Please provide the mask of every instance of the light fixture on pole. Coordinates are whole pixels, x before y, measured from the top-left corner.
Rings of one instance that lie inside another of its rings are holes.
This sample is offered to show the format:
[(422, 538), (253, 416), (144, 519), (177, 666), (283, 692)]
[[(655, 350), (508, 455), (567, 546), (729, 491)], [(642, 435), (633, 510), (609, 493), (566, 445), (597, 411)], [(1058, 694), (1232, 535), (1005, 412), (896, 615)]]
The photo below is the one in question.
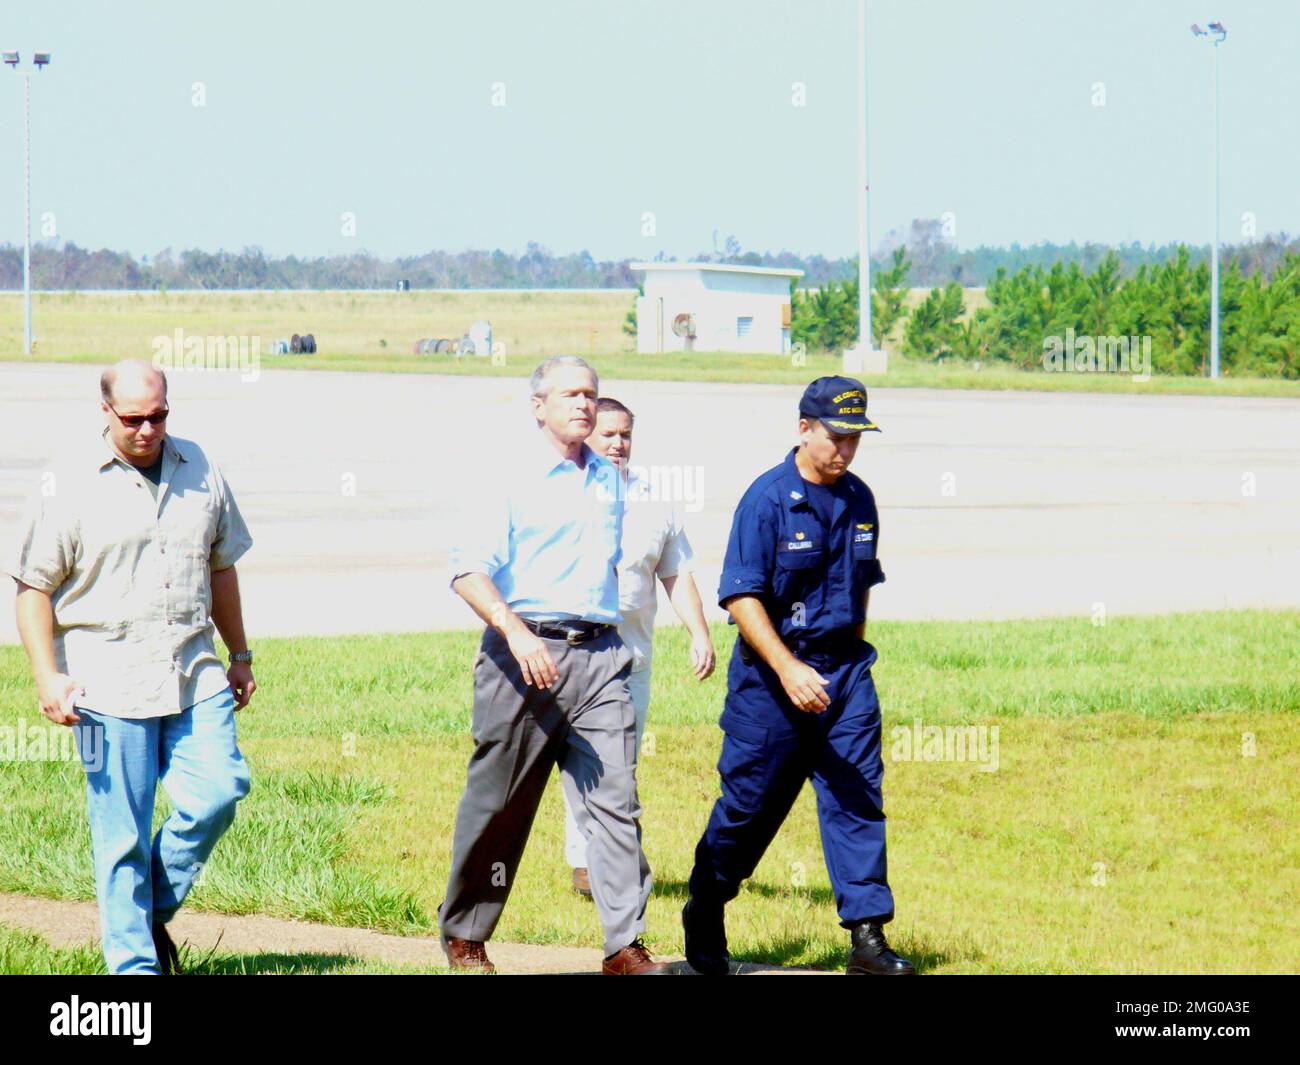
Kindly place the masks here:
[(842, 366), (845, 374), (886, 372), (885, 353), (874, 351), (871, 321), (871, 297), (869, 204), (868, 133), (867, 31), (866, 0), (858, 0), (858, 178), (859, 325), (857, 346), (844, 351)]
[[(30, 90), (32, 71), (20, 69), (20, 53), (15, 50), (0, 53), (3, 62), (18, 73), (24, 80), (24, 182), (25, 186), (24, 209), (25, 218), (24, 233), (24, 354), (32, 354), (31, 268), (30, 154)], [(36, 52), (33, 56), (33, 64), (38, 72), (50, 63), (51, 56), (50, 52)]]
[(1221, 22), (1213, 21), (1208, 24), (1208, 31), (1197, 24), (1192, 25), (1191, 29), (1195, 37), (1204, 37), (1214, 45), (1214, 157), (1215, 182), (1214, 205), (1214, 235), (1212, 251), (1211, 330), (1210, 376), (1217, 379), (1220, 375), (1219, 275), (1220, 205), (1220, 166), (1219, 45), (1226, 39), (1227, 31)]

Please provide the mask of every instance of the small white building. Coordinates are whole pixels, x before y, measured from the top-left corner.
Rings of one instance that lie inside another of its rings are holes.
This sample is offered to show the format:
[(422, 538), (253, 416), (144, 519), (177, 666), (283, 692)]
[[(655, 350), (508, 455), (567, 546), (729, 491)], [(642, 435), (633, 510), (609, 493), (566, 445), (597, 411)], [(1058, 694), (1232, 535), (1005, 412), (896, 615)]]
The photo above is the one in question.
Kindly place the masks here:
[(694, 350), (784, 354), (789, 352), (791, 319), (790, 279), (802, 277), (804, 271), (704, 263), (631, 263), (631, 269), (644, 272), (644, 295), (636, 300), (638, 353), (653, 353)]

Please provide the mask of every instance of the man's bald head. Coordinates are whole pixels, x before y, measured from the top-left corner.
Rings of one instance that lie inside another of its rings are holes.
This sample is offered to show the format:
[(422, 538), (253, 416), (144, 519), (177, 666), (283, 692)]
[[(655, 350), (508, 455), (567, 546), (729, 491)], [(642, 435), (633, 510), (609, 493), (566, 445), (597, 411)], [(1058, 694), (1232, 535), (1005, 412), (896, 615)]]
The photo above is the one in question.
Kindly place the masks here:
[(117, 453), (132, 464), (147, 467), (158, 461), (165, 436), (165, 427), (168, 411), (166, 375), (149, 362), (139, 359), (127, 359), (110, 366), (101, 375), (101, 409), (105, 418), (110, 442)]
[(116, 393), (115, 389), (119, 384), (123, 390), (134, 393), (151, 392), (160, 385), (164, 399), (167, 393), (167, 381), (164, 372), (147, 360), (131, 358), (120, 361), (105, 369), (101, 376), (101, 397), (105, 403), (113, 404)]

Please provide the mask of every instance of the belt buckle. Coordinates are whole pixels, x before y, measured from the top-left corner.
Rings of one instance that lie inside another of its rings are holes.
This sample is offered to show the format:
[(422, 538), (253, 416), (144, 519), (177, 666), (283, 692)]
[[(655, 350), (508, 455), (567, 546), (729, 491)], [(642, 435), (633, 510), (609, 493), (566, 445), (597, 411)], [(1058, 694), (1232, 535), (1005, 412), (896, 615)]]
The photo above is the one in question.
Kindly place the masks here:
[(571, 627), (565, 627), (565, 641), (571, 646), (575, 646), (582, 642), (585, 637), (583, 632), (579, 629)]

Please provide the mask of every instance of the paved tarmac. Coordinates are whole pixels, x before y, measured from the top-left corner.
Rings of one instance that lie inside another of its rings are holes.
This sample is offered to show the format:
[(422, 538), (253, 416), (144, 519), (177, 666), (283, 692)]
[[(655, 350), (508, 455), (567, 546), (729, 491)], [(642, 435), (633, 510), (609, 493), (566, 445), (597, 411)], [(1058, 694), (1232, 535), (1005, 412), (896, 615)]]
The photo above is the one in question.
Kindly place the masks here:
[[(872, 597), (872, 617), (971, 619), (1090, 614), (1101, 603), (1109, 615), (1237, 607), (1300, 607), (1300, 401), (1286, 399), (881, 389), (871, 389), (870, 412), (885, 432), (866, 436), (853, 469), (874, 488), (881, 510), (880, 554), (889, 580)], [(171, 375), (172, 433), (196, 440), (223, 465), (257, 543), (239, 567), (250, 636), (471, 628), (477, 620), (448, 589), (447, 551), (489, 479), (509, 477), (522, 448), (534, 446), (524, 380), (263, 370), (254, 382), (234, 372), (176, 372)], [(798, 387), (607, 380), (601, 390), (624, 401), (637, 415), (633, 458), (682, 499), (710, 617), (733, 508), (747, 484), (794, 445)], [(12, 550), (24, 496), (65, 441), (101, 425), (96, 366), (0, 364), (0, 550)], [(16, 642), (10, 581), (0, 589), (0, 642)]]

